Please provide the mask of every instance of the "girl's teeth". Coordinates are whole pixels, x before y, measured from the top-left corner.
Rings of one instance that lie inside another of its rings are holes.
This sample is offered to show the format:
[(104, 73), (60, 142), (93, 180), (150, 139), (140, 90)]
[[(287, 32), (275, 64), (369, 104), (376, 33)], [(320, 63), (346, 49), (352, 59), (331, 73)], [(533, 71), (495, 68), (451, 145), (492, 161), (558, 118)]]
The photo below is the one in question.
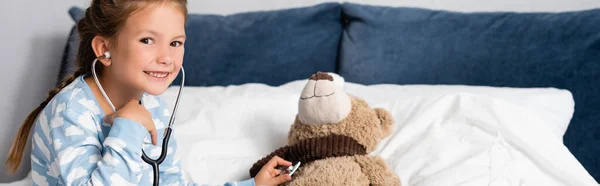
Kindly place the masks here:
[(162, 78), (168, 75), (168, 73), (158, 73), (152, 72), (148, 72), (146, 73), (154, 77)]

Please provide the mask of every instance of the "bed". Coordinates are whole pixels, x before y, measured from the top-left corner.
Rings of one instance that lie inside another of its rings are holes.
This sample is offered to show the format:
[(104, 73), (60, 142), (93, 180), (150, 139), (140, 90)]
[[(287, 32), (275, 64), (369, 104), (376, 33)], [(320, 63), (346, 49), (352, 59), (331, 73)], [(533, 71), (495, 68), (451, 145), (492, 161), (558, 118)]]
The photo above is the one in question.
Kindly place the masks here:
[[(382, 156), (398, 175), (405, 186), (438, 185), (596, 185), (600, 179), (600, 54), (600, 9), (575, 11), (519, 13), (515, 12), (474, 12), (468, 13), (420, 8), (379, 6), (350, 3), (323, 3), (312, 6), (277, 10), (248, 12), (229, 15), (191, 14), (186, 30), (188, 37), (184, 62), (186, 73), (186, 84), (173, 134), (178, 140), (185, 178), (192, 182), (213, 184), (249, 178), (248, 170), (255, 161), (277, 148), (286, 145), (287, 133), (296, 113), (299, 96), (307, 78), (318, 71), (330, 72), (336, 81), (346, 92), (363, 98), (371, 105), (389, 110), (397, 121), (392, 135), (384, 140), (373, 154)], [(66, 49), (59, 80), (73, 70), (74, 50), (79, 43), (73, 30)], [(178, 88), (174, 85), (162, 97), (172, 106)], [(72, 8), (70, 12), (75, 21), (83, 15), (80, 8)]]

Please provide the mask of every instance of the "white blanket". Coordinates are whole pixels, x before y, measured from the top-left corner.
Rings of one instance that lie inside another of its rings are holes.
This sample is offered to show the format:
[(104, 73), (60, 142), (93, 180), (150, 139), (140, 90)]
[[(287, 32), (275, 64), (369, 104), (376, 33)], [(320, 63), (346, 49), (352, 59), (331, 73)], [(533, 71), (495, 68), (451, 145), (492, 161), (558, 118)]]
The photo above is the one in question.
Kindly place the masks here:
[[(380, 143), (374, 155), (381, 155), (400, 177), (404, 186), (453, 185), (598, 185), (562, 143), (562, 137), (573, 112), (573, 101), (569, 91), (554, 89), (522, 89), (458, 86), (413, 86), (383, 85), (367, 86), (347, 82), (344, 88), (346, 92), (362, 97), (373, 106), (387, 109), (397, 119), (393, 134)], [(187, 88), (182, 98), (174, 134), (179, 142), (184, 171), (187, 179), (197, 183), (219, 184), (227, 181), (247, 179), (249, 169), (254, 162), (275, 149), (287, 144), (287, 133), (297, 111), (298, 98), (305, 81), (297, 81), (278, 87), (272, 87), (259, 84), (247, 84), (239, 86)], [(164, 95), (171, 106), (176, 92), (176, 87)]]
[(464, 93), (433, 97), (421, 98), (379, 105), (391, 110), (394, 117), (400, 119), (393, 135), (384, 141), (376, 153), (381, 155), (401, 178), (404, 186), (448, 185), (479, 186), (486, 185), (499, 186), (544, 185), (598, 185), (560, 141), (553, 136), (546, 123), (534, 112), (514, 104), (487, 96)]
[[(391, 113), (396, 121), (393, 134), (380, 143), (373, 155), (381, 155), (399, 176), (404, 186), (455, 185), (507, 185), (566, 185), (573, 186), (598, 185), (564, 146), (561, 140), (573, 113), (574, 103), (571, 95), (568, 91), (549, 88), (520, 89), (464, 86), (437, 86), (415, 85), (411, 86), (383, 85), (367, 86), (345, 82), (344, 91), (363, 98), (374, 107), (386, 108)], [(248, 170), (253, 163), (275, 149), (287, 144), (287, 133), (296, 113), (299, 94), (306, 81), (302, 80), (275, 87), (258, 84), (222, 87), (185, 87), (179, 107), (173, 135), (179, 141), (179, 151), (186, 179), (197, 183), (218, 184), (228, 181), (247, 179), (249, 175)], [(172, 108), (178, 88), (173, 86), (162, 96)], [(7, 185), (30, 184), (28, 179)]]

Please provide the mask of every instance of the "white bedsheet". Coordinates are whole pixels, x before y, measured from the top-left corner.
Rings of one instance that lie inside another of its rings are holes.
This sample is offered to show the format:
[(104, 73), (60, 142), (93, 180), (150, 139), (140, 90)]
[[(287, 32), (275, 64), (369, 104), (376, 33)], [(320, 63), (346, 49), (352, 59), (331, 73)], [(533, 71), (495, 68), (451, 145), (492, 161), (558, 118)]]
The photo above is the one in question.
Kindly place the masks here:
[[(404, 186), (439, 185), (598, 185), (562, 143), (562, 137), (573, 112), (573, 101), (570, 93), (564, 90), (539, 88), (535, 89), (523, 89), (459, 86), (412, 86), (384, 85), (366, 86), (347, 82), (343, 88), (349, 93), (362, 97), (373, 106), (388, 109), (397, 121), (393, 134), (381, 143), (373, 154), (380, 154), (400, 177)], [(249, 169), (254, 162), (275, 149), (287, 144), (287, 133), (297, 111), (297, 101), (305, 81), (297, 81), (278, 87), (272, 87), (259, 84), (247, 84), (239, 86), (186, 88), (180, 107), (174, 134), (179, 142), (181, 156), (186, 179), (199, 183), (219, 184), (227, 181), (247, 179)], [(177, 91), (173, 87), (164, 96), (171, 105)]]
[[(379, 85), (367, 86), (345, 82), (344, 91), (363, 98), (374, 107), (384, 108), (391, 112), (396, 121), (393, 134), (381, 142), (374, 154), (382, 156), (400, 177), (404, 186), (447, 185), (507, 185), (598, 185), (564, 146), (561, 141), (572, 115), (574, 106), (572, 96), (568, 91), (550, 88), (540, 88), (520, 89), (464, 86), (394, 85)], [(219, 184), (228, 181), (247, 179), (249, 169), (253, 163), (275, 149), (287, 144), (287, 133), (297, 111), (297, 104), (300, 92), (305, 84), (305, 79), (276, 87), (256, 84), (222, 87), (188, 87), (184, 89), (173, 135), (179, 141), (179, 150), (185, 178), (196, 183)], [(172, 87), (163, 96), (171, 108), (176, 95), (177, 87)], [(27, 179), (5, 185), (29, 185), (31, 181)]]
[(392, 136), (381, 145), (376, 153), (382, 156), (402, 179), (403, 186), (450, 185), (476, 186), (489, 185), (497, 186), (546, 185), (598, 185), (562, 143), (551, 132), (544, 121), (534, 112), (514, 104), (487, 96), (464, 93), (400, 101), (380, 105), (392, 111), (394, 117), (401, 119)]

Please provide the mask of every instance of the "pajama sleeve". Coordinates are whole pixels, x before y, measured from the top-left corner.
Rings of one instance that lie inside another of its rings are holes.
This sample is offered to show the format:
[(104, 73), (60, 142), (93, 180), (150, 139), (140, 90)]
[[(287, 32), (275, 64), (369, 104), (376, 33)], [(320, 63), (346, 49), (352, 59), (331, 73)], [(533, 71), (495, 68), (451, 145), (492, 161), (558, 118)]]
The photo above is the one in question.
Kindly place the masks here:
[(44, 130), (42, 136), (35, 134), (34, 139), (38, 145), (46, 145), (44, 152), (48, 162), (52, 162), (48, 171), (34, 169), (35, 173), (46, 178), (49, 183), (55, 183), (65, 185), (137, 185), (141, 176), (140, 158), (143, 139), (147, 132), (143, 126), (133, 121), (122, 118), (115, 118), (109, 134), (101, 145), (98, 139), (101, 122), (94, 120), (91, 111), (81, 113), (71, 109), (66, 109), (49, 117), (41, 116), (43, 121), (46, 118), (52, 118), (48, 124), (41, 122), (39, 123)]

